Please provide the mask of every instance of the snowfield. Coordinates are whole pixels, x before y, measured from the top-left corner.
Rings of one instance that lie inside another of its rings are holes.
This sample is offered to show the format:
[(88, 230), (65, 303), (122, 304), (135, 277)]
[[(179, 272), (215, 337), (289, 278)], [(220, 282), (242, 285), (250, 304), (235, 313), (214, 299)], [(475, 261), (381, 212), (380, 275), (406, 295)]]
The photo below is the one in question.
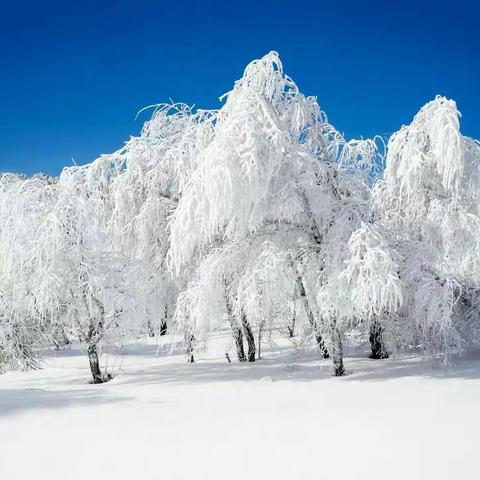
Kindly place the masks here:
[(142, 340), (102, 356), (102, 364), (116, 377), (107, 384), (91, 385), (88, 362), (83, 351), (73, 349), (55, 353), (46, 359), (42, 370), (27, 373), (13, 372), (0, 376), (0, 480), (45, 479), (183, 479), (376, 479), (443, 479), (474, 478), (473, 472), (478, 470), (478, 435), (480, 431), (480, 356), (457, 359), (446, 369), (413, 356), (384, 360), (369, 360), (364, 350), (346, 351), (347, 377), (333, 377), (329, 360), (319, 360), (317, 352), (296, 351), (286, 346), (264, 348), (264, 358), (253, 364), (238, 364), (231, 348), (232, 363), (227, 363), (224, 353), (231, 338), (228, 333), (214, 335), (203, 353), (197, 353), (197, 363), (186, 364), (181, 351), (170, 353), (165, 338), (159, 346), (156, 339)]

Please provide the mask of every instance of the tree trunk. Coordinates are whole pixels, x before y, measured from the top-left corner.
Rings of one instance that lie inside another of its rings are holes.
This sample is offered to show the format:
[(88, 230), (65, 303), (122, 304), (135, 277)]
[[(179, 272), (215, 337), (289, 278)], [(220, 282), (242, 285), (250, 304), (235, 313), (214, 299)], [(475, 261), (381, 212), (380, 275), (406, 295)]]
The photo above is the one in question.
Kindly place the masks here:
[(233, 336), (235, 341), (236, 349), (238, 360), (240, 362), (246, 362), (247, 360), (245, 354), (243, 342), (243, 335), (242, 330), (238, 326), (233, 323), (232, 324), (232, 328)]
[(148, 334), (149, 337), (154, 337), (155, 335), (155, 334), (151, 321), (150, 317), (147, 322), (147, 326)]
[[(105, 314), (103, 305), (96, 297), (92, 297), (92, 300), (98, 311), (99, 319), (96, 324), (93, 319), (90, 319), (89, 324), (88, 332), (86, 336), (87, 351), (89, 360), (90, 367), (93, 379), (93, 383), (96, 384), (107, 382), (112, 378), (111, 375), (106, 375), (102, 374), (99, 363), (98, 350), (97, 348), (99, 343), (103, 337), (105, 332), (105, 325), (104, 320)], [(86, 297), (83, 298), (88, 308)]]
[(233, 310), (228, 293), (228, 285), (226, 280), (224, 278), (224, 296), (227, 315), (229, 321), (232, 329), (233, 336), (235, 341), (237, 356), (239, 362), (246, 362), (247, 360), (245, 354), (243, 342), (243, 335), (241, 327), (238, 323), (234, 314)]
[(296, 317), (296, 313), (294, 309), (291, 322), (287, 327), (289, 338), (293, 338), (295, 335), (295, 329)]
[(383, 334), (384, 330), (382, 325), (376, 320), (370, 326), (369, 338), (371, 347), (371, 352), (370, 358), (375, 359), (386, 359), (390, 357), (387, 351), (384, 343)]
[(243, 330), (247, 341), (248, 347), (248, 362), (255, 362), (255, 355), (256, 351), (254, 335), (252, 331), (251, 327), (246, 317), (246, 313), (242, 311), (241, 316)]
[(165, 320), (163, 321), (162, 322), (160, 328), (160, 336), (163, 336), (167, 334), (167, 324)]
[(307, 316), (309, 322), (311, 326), (315, 336), (316, 342), (323, 358), (325, 359), (329, 358), (329, 354), (325, 346), (322, 336), (318, 331), (318, 328), (314, 318), (314, 315), (311, 309), (306, 295), (306, 291), (304, 286), (303, 281), (299, 274), (297, 277), (297, 284), (299, 291), (300, 296), (304, 306)]
[(108, 380), (102, 373), (100, 368), (97, 347), (97, 343), (87, 344), (87, 351), (89, 360), (90, 368), (92, 375), (94, 384), (98, 384), (106, 382)]
[(332, 330), (332, 352), (331, 352), (334, 369), (335, 376), (343, 376), (345, 373), (343, 362), (343, 350), (341, 338), (340, 333), (336, 327)]
[(164, 318), (162, 322), (161, 321), (160, 332), (160, 336), (163, 336), (167, 334), (167, 325), (168, 311), (168, 307), (169, 306), (165, 305), (164, 312)]
[(323, 358), (327, 360), (330, 356), (324, 342), (322, 335), (317, 331), (315, 331), (315, 336), (316, 342)]
[(187, 352), (186, 350), (187, 356), (187, 360), (186, 358), (187, 363), (194, 363), (194, 353), (193, 355), (194, 349), (194, 344), (195, 338), (193, 334), (187, 334)]

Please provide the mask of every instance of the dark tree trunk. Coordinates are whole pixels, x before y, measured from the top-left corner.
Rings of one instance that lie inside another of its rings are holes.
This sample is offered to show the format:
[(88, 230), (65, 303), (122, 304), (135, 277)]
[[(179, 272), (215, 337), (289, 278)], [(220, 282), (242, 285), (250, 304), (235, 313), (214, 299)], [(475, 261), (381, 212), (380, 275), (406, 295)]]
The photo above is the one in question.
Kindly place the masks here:
[(341, 338), (340, 333), (337, 328), (334, 328), (332, 332), (332, 359), (334, 368), (334, 372), (335, 376), (341, 376), (345, 375), (345, 371), (343, 363), (343, 350)]
[(294, 323), (292, 322), (293, 323), (289, 326), (287, 326), (288, 334), (289, 338), (294, 338), (295, 333), (294, 328)]
[(371, 353), (370, 358), (375, 359), (385, 359), (389, 358), (389, 355), (384, 344), (383, 333), (384, 332), (383, 327), (378, 321), (374, 321), (370, 327), (369, 337), (371, 348)]
[(252, 331), (251, 327), (247, 319), (245, 312), (242, 311), (241, 316), (243, 330), (247, 341), (248, 349), (248, 353), (247, 357), (249, 362), (255, 362), (255, 357), (256, 351), (254, 335)]
[[(99, 363), (98, 350), (98, 345), (104, 334), (104, 308), (102, 303), (94, 297), (92, 297), (93, 303), (97, 306), (99, 318), (98, 324), (91, 320), (89, 326), (88, 332), (86, 337), (87, 351), (89, 362), (94, 384), (104, 383), (109, 381), (113, 376), (106, 374), (102, 374)], [(85, 298), (84, 296), (85, 303), (87, 303)]]
[(243, 334), (241, 328), (234, 324), (232, 324), (232, 326), (233, 336), (235, 341), (236, 349), (238, 360), (240, 362), (246, 362), (247, 360), (244, 349), (243, 338)]
[(187, 363), (194, 363), (194, 346), (195, 338), (193, 334), (188, 334), (187, 339), (187, 352), (186, 350), (187, 356), (187, 360), (186, 358)]
[(294, 311), (290, 325), (287, 326), (288, 334), (290, 338), (293, 338), (295, 334), (296, 313), (295, 311)]
[(316, 342), (321, 353), (324, 359), (328, 359), (330, 356), (324, 342), (322, 335), (317, 331), (315, 331), (315, 336)]
[(165, 320), (163, 321), (162, 322), (160, 328), (160, 336), (163, 336), (167, 334), (167, 324)]
[(102, 374), (99, 363), (99, 360), (97, 348), (97, 343), (87, 344), (87, 351), (89, 360), (90, 368), (92, 375), (94, 384), (99, 384), (108, 381), (108, 378)]
[(160, 336), (163, 336), (167, 334), (167, 325), (168, 311), (168, 307), (169, 306), (165, 305), (164, 314), (164, 318), (161, 324), (160, 329)]
[(243, 334), (241, 326), (239, 325), (235, 316), (233, 310), (228, 293), (228, 285), (226, 280), (224, 278), (224, 294), (227, 316), (231, 326), (234, 339), (236, 347), (237, 357), (239, 362), (246, 362), (247, 360), (244, 349), (243, 338)]
[(316, 342), (323, 358), (325, 359), (329, 358), (329, 354), (325, 346), (325, 344), (321, 334), (318, 332), (318, 328), (314, 318), (314, 315), (310, 307), (306, 294), (306, 292), (301, 276), (297, 276), (297, 284), (299, 291), (300, 296), (304, 306), (307, 316), (309, 322), (311, 326), (315, 336)]
[(155, 335), (155, 334), (151, 321), (150, 317), (147, 322), (147, 326), (148, 332), (149, 337), (154, 337)]

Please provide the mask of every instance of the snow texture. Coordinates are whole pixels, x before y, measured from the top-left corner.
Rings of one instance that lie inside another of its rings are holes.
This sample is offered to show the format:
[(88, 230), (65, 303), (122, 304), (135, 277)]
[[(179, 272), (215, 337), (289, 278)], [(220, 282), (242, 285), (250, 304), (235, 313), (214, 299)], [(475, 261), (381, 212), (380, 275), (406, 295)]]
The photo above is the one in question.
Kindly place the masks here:
[(89, 373), (82, 351), (67, 351), (47, 359), (44, 370), (27, 373), (11, 372), (0, 377), (0, 478), (11, 480), (33, 478), (59, 480), (102, 479), (232, 479), (257, 478), (286, 479), (371, 479), (373, 470), (381, 478), (404, 480), (470, 478), (477, 469), (476, 452), (480, 418), (477, 413), (480, 396), (480, 356), (455, 360), (448, 370), (412, 355), (378, 362), (369, 359), (357, 351), (355, 356), (347, 355), (348, 375), (341, 378), (332, 377), (328, 361), (320, 361), (317, 354), (300, 353), (282, 346), (265, 352), (265, 359), (255, 364), (228, 364), (223, 354), (230, 335), (220, 333), (210, 340), (208, 352), (203, 352), (196, 364), (184, 364), (182, 352), (171, 355), (169, 342), (157, 352), (157, 343), (137, 342), (103, 357), (115, 379), (102, 385), (88, 385)]

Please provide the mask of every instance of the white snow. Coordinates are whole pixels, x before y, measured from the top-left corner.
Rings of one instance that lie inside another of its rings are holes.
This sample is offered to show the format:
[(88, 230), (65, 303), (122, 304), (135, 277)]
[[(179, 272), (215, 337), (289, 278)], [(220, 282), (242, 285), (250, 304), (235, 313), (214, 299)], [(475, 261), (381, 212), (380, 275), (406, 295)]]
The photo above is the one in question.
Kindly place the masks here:
[(143, 340), (103, 356), (115, 378), (107, 384), (89, 385), (90, 373), (84, 352), (73, 349), (64, 351), (46, 359), (43, 370), (27, 373), (13, 372), (0, 376), (0, 480), (45, 479), (166, 479), (349, 479), (440, 479), (470, 478), (477, 469), (478, 434), (480, 430), (480, 356), (456, 359), (445, 369), (412, 356), (386, 360), (369, 360), (362, 351), (347, 352), (345, 359), (348, 376), (332, 378), (330, 362), (318, 360), (317, 352), (297, 352), (288, 348), (264, 348), (265, 358), (254, 364), (227, 363), (223, 353), (230, 336), (220, 333), (210, 342), (207, 352), (199, 354), (196, 364), (185, 364), (182, 354), (170, 354), (166, 348)]

